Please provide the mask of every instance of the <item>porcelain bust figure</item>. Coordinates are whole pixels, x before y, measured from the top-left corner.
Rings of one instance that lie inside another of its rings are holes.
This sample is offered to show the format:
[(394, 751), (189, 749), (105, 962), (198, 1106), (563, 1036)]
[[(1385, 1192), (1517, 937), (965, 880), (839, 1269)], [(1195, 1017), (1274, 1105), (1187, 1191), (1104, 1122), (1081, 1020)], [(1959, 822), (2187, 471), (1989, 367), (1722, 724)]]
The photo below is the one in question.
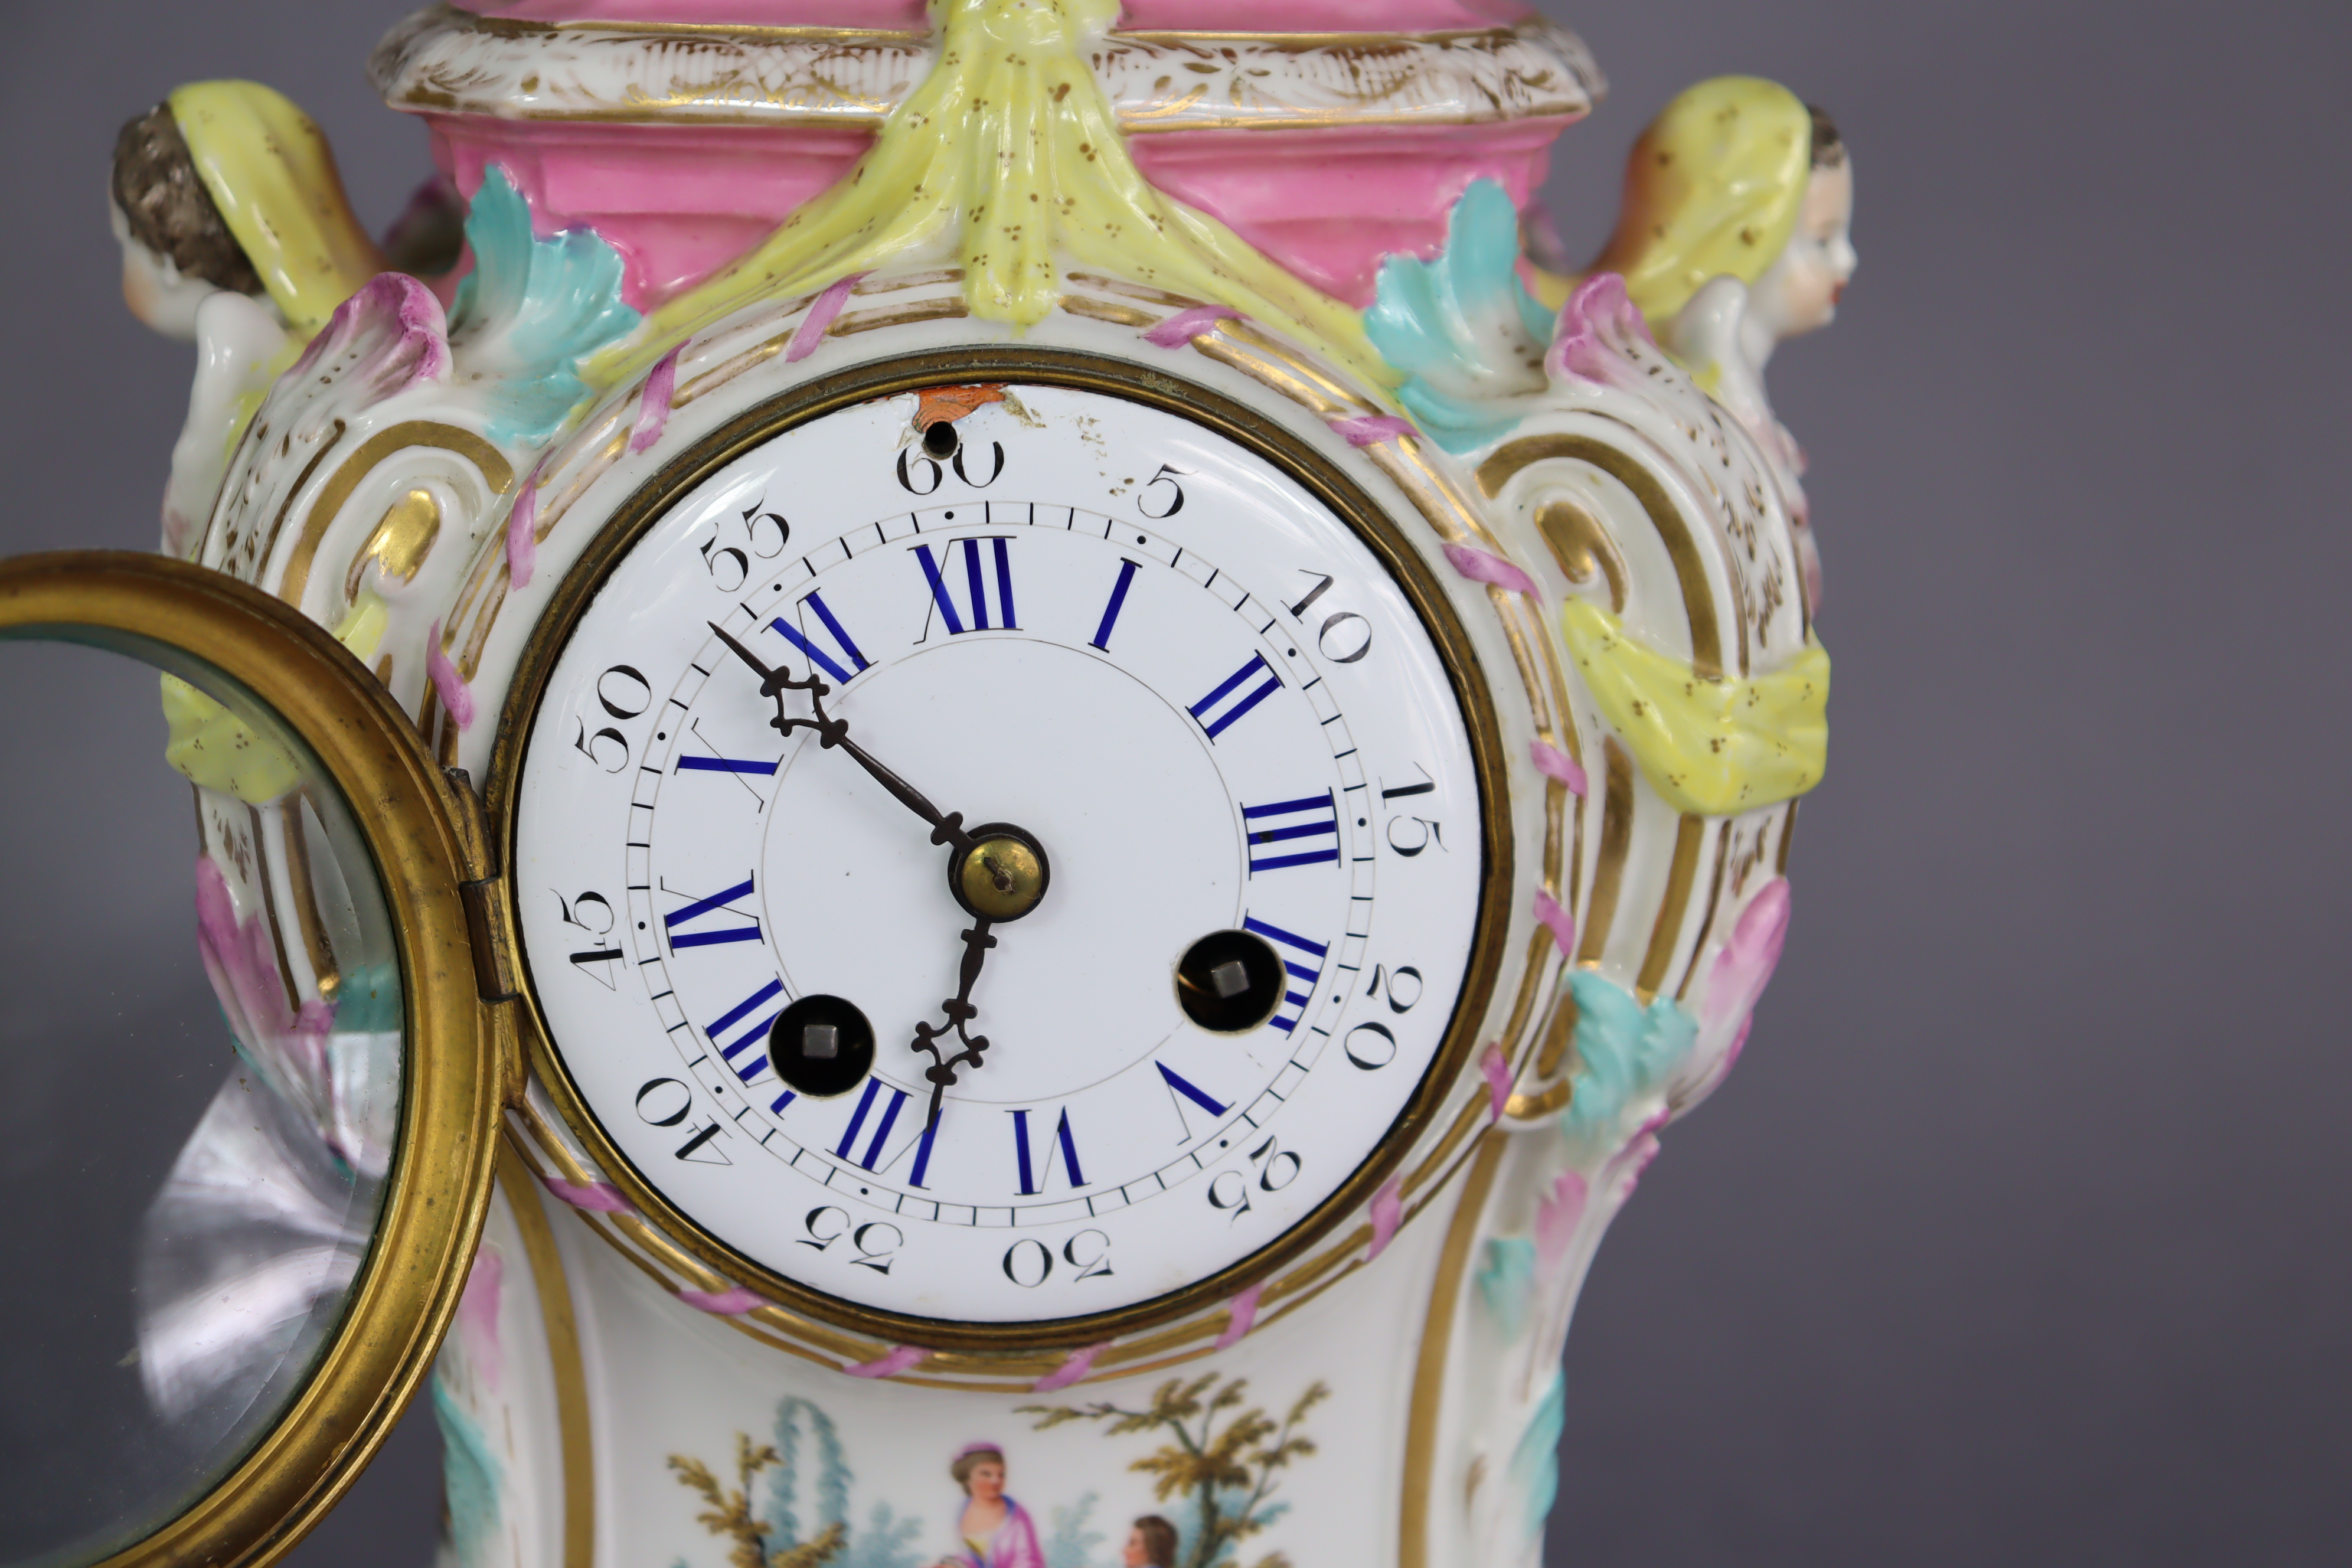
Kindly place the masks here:
[[(1622, 274), (1629, 295), (1705, 390), (1741, 420), (1774, 468), (1796, 530), (1810, 604), (1820, 602), (1820, 567), (1801, 485), (1803, 451), (1772, 414), (1763, 372), (1780, 342), (1827, 326), (1858, 261), (1850, 237), (1854, 177), (1850, 155), (1830, 116), (1771, 81), (1729, 76), (1703, 82), (1677, 96), (1643, 134), (1630, 157), (1620, 226), (1591, 270)], [(1549, 279), (1556, 302), (1565, 295), (1565, 279)]]
[[(436, 6), (397, 28), (372, 66), (394, 108), (424, 117), (439, 177), (381, 247), (351, 222), (331, 157), (300, 112), (268, 89), (196, 83), (124, 132), (114, 187), (132, 309), (161, 330), (194, 337), (200, 366), (165, 504), (166, 551), (267, 594), (332, 637), (352, 722), (393, 710), (383, 746), (450, 770), (417, 805), (445, 826), (446, 889), (463, 899), (465, 941), (426, 951), (404, 931), (402, 982), (413, 998), (454, 982), (477, 1010), (504, 1103), (496, 1187), (467, 1188), (479, 1250), (417, 1325), (446, 1445), (452, 1560), (528, 1567), (1535, 1562), (1554, 1494), (1561, 1347), (1576, 1287), (1607, 1223), (1686, 1109), (1729, 1070), (1779, 956), (1796, 800), (1822, 777), (1828, 657), (1812, 635), (1794, 447), (1772, 421), (1760, 374), (1778, 339), (1826, 321), (1853, 255), (1843, 237), (1851, 168), (1826, 121), (1769, 83), (1706, 83), (1671, 108), (1643, 147), (1676, 158), (1674, 177), (1643, 174), (1619, 238), (1590, 277), (1551, 281), (1519, 240), (1548, 146), (1594, 105), (1601, 80), (1564, 29), (1493, 0), (518, 0), (476, 12)], [(242, 1047), (331, 1147), (359, 1112), (334, 1064), (360, 1015), (326, 883), (299, 852), (310, 790), (201, 692), (173, 696), (172, 756), (199, 802), (198, 879), (215, 945), (235, 945), (241, 992), (278, 1000), (231, 1011)], [(487, 1142), (413, 1142), (387, 1168), (488, 1170)], [(363, 1456), (403, 1386), (355, 1391), (370, 1413), (346, 1447)]]

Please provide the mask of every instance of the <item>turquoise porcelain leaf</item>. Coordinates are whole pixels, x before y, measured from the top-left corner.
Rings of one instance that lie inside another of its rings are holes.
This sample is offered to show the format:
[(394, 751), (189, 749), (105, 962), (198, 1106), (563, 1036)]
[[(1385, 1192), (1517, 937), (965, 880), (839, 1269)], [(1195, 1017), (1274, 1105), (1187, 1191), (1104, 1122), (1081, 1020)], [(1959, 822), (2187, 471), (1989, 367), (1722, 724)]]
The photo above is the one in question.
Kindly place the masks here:
[(1518, 215), (1503, 185), (1483, 178), (1466, 188), (1450, 213), (1446, 246), (1432, 261), (1392, 254), (1381, 264), (1376, 301), (1365, 315), (1366, 332), (1385, 360), (1410, 377), (1396, 395), (1419, 426), (1449, 453), (1465, 453), (1500, 438), (1522, 417), (1516, 400), (1544, 390), (1542, 357), (1550, 334), (1550, 317), (1520, 283), (1516, 268), (1520, 254)]
[(1508, 1467), (1509, 1479), (1524, 1500), (1526, 1510), (1521, 1525), (1529, 1541), (1541, 1540), (1549, 1515), (1556, 1500), (1559, 1479), (1559, 1448), (1564, 1430), (1565, 1405), (1564, 1372), (1556, 1370), (1514, 1449)]
[(534, 233), (529, 205), (502, 169), (493, 166), (474, 196), (465, 227), (476, 266), (458, 286), (450, 336), (461, 381), (481, 384), (488, 400), (488, 436), (499, 444), (534, 446), (545, 441), (589, 392), (576, 367), (585, 357), (635, 329), (642, 317), (621, 299), (625, 268), (617, 252), (591, 228), (567, 229), (541, 240)]
[(1486, 1258), (1476, 1274), (1477, 1289), (1488, 1312), (1507, 1338), (1516, 1339), (1526, 1326), (1532, 1310), (1535, 1288), (1536, 1250), (1533, 1241), (1523, 1237), (1491, 1238), (1486, 1245)]
[(1628, 1107), (1662, 1092), (1668, 1075), (1685, 1058), (1696, 1040), (1697, 1022), (1671, 999), (1660, 997), (1645, 1008), (1631, 994), (1592, 971), (1573, 968), (1568, 978), (1580, 1013), (1573, 1037), (1579, 1066), (1573, 1077), (1572, 1099), (1561, 1120), (1564, 1131), (1580, 1138), (1623, 1136), (1631, 1131), (1620, 1125)]
[(431, 1380), (432, 1405), (444, 1443), (444, 1482), (446, 1527), (454, 1561), (462, 1566), (488, 1562), (488, 1549), (499, 1538), (501, 1511), (502, 1476), (499, 1465), (484, 1433), (470, 1415), (459, 1407), (437, 1373)]

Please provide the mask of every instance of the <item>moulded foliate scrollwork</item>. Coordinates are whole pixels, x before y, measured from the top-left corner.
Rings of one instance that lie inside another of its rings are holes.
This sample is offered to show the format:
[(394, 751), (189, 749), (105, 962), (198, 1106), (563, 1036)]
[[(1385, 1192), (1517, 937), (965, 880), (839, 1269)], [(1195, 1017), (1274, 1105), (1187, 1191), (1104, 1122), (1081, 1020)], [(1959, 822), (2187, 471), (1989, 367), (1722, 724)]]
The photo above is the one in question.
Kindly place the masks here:
[(1706, 1094), (1736, 1060), (1784, 939), (1790, 901), (1783, 870), (1795, 800), (1822, 777), (1829, 660), (1811, 634), (1789, 482), (1737, 410), (1717, 401), (1655, 338), (1614, 272), (1584, 278), (1548, 324), (1519, 280), (1516, 215), (1498, 189), (1473, 187), (1455, 208), (1445, 250), (1429, 262), (1391, 257), (1366, 325), (1376, 345), (1408, 378), (1398, 397), (1475, 486), (1496, 534), (1529, 563), (1572, 678), (1583, 864), (1571, 904), (1579, 919), (1555, 1041), (1516, 1084), (1507, 1121), (1519, 1133), (1498, 1152), (1457, 1301), (1441, 1295), (1431, 1331), (1450, 1336), (1444, 1406), (1459, 1437), (1440, 1471), (1467, 1478), (1454, 1528), (1467, 1561), (1535, 1563), (1552, 1496), (1563, 1394), (1558, 1357), (1580, 1279), (1601, 1234), (1654, 1153), (1661, 1128)]

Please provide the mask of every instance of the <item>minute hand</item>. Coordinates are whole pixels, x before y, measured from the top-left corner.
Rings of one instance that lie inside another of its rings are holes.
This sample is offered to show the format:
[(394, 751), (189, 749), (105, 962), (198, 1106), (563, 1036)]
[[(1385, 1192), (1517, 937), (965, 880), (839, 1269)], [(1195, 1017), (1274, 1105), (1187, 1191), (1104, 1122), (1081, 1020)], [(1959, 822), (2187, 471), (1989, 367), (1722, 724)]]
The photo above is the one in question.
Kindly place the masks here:
[(881, 785), (932, 827), (931, 842), (948, 846), (961, 854), (971, 850), (977, 842), (962, 826), (961, 813), (943, 814), (926, 797), (838, 729), (830, 732), (820, 728), (820, 742), (823, 747), (837, 746), (846, 752)]
[[(769, 723), (783, 736), (803, 727), (816, 732), (822, 749), (841, 748), (891, 795), (932, 827), (931, 842), (950, 847), (960, 854), (971, 850), (977, 841), (963, 829), (961, 813), (942, 814), (929, 799), (848, 736), (846, 721), (827, 717), (822, 700), (830, 689), (813, 670), (805, 679), (793, 679), (786, 670), (770, 668), (738, 639), (714, 623), (706, 623), (730, 650), (761, 677), (761, 693), (776, 701), (777, 712)], [(815, 717), (811, 719), (794, 718), (785, 711), (783, 693), (788, 690), (807, 690)]]

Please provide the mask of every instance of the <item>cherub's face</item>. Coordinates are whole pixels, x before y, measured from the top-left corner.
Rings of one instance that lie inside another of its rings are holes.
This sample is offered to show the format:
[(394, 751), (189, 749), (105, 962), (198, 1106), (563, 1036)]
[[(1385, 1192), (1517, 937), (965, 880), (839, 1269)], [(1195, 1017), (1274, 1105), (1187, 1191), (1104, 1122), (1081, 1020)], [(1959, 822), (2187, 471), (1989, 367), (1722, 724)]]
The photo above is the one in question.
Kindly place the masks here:
[(123, 258), (122, 289), (125, 301), (134, 316), (155, 331), (181, 341), (193, 341), (196, 338), (195, 313), (205, 299), (222, 290), (207, 280), (183, 276), (169, 261), (132, 237), (119, 207), (112, 209), (113, 225)]
[(1833, 321), (1836, 304), (1858, 261), (1850, 237), (1853, 188), (1851, 156), (1833, 166), (1813, 170), (1810, 177), (1795, 231), (1782, 254), (1758, 281), (1751, 294), (1751, 312), (1769, 327), (1777, 340), (1813, 331)]
[(1001, 1465), (983, 1463), (973, 1467), (969, 1477), (969, 1493), (977, 1501), (992, 1502), (1002, 1499), (1005, 1484), (1005, 1470)]
[(1123, 1568), (1149, 1568), (1149, 1552), (1140, 1528), (1131, 1530), (1122, 1552)]

